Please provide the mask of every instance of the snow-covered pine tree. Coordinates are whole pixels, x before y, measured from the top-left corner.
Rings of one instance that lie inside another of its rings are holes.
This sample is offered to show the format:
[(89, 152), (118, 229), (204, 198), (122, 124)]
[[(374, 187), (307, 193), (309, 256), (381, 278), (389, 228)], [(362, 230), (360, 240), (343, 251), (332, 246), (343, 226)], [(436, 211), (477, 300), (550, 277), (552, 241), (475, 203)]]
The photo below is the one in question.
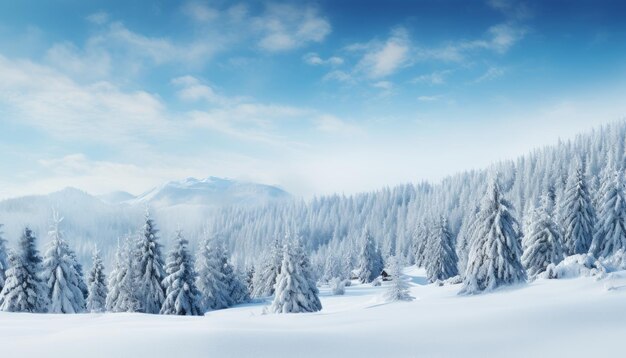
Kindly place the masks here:
[(85, 301), (89, 292), (87, 284), (85, 278), (82, 265), (79, 261), (75, 252), (71, 247), (68, 247), (69, 253), (70, 258), (79, 278), (78, 282), (78, 286), (81, 291), (83, 295)]
[(458, 274), (457, 263), (457, 257), (454, 249), (453, 238), (448, 226), (447, 218), (443, 215), (434, 223), (435, 227), (430, 230), (431, 234), (427, 251), (426, 260), (426, 268), (427, 276), (430, 282), (434, 282), (440, 280), (445, 280)]
[(427, 250), (429, 234), (429, 229), (425, 224), (420, 222), (416, 226), (413, 232), (413, 247), (412, 247), (415, 264), (418, 267), (423, 267), (425, 264), (425, 255)]
[(564, 256), (564, 252), (560, 230), (554, 219), (552, 207), (552, 200), (546, 192), (542, 198), (540, 206), (536, 209), (532, 215), (533, 219), (529, 226), (524, 240), (525, 246), (524, 252), (522, 256), (522, 262), (526, 270), (529, 277), (533, 278), (545, 270), (549, 264), (557, 264), (563, 260)]
[(48, 312), (53, 313), (79, 313), (85, 311), (85, 302), (80, 282), (81, 278), (76, 268), (76, 261), (67, 243), (63, 238), (59, 225), (63, 219), (54, 211), (53, 218), (53, 223), (49, 232), (50, 243), (44, 257), (43, 268), (43, 279), (47, 283), (48, 291), (48, 296), (50, 303), (48, 308)]
[(471, 239), (473, 236), (473, 232), (476, 227), (476, 220), (480, 207), (476, 205), (470, 212), (465, 219), (463, 219), (461, 226), (457, 235), (456, 245), (455, 249), (458, 259), (458, 263), (457, 265), (459, 274), (463, 276), (467, 267), (467, 262), (471, 245)]
[(126, 237), (121, 244), (118, 240), (115, 266), (109, 277), (109, 292), (106, 299), (106, 310), (112, 312), (138, 312), (141, 306), (136, 291), (136, 280), (134, 268), (134, 261), (136, 257), (133, 248), (132, 238)]
[(593, 236), (593, 232), (596, 221), (595, 212), (589, 192), (582, 162), (579, 162), (573, 169), (569, 176), (566, 188), (561, 202), (562, 206), (560, 213), (562, 217), (563, 237), (566, 254), (570, 255), (586, 253), (589, 251)]
[(371, 282), (380, 275), (384, 267), (383, 260), (380, 251), (377, 246), (372, 235), (366, 227), (363, 232), (362, 242), (362, 246), (359, 257), (358, 272), (358, 276), (361, 283), (369, 283)]
[(6, 246), (6, 241), (3, 236), (2, 225), (0, 223), (0, 292), (1, 292), (5, 282), (6, 276), (6, 271), (8, 268), (8, 252)]
[(279, 275), (282, 263), (282, 252), (281, 243), (278, 236), (274, 241), (269, 251), (265, 253), (260, 263), (260, 266), (255, 270), (254, 289), (253, 297), (267, 297), (273, 295), (277, 276)]
[(222, 267), (224, 260), (222, 246), (217, 237), (210, 237), (205, 231), (205, 237), (201, 243), (198, 257), (196, 258), (197, 286), (201, 295), (201, 305), (203, 311), (210, 310), (220, 309), (228, 307), (230, 302), (229, 289)]
[(404, 276), (402, 270), (403, 266), (401, 258), (395, 257), (391, 257), (389, 261), (390, 261), (389, 266), (390, 273), (392, 280), (386, 291), (384, 295), (387, 301), (409, 301), (415, 298), (411, 296), (409, 290), (409, 286)]
[(597, 227), (590, 250), (596, 257), (609, 257), (621, 249), (626, 249), (626, 194), (624, 184), (623, 171), (616, 171), (610, 181), (603, 184), (603, 196), (599, 201), (600, 206)]
[(177, 231), (174, 246), (170, 252), (167, 259), (166, 270), (167, 275), (163, 281), (163, 285), (166, 289), (166, 297), (160, 312), (162, 314), (189, 315), (202, 315), (204, 312), (200, 304), (200, 293), (196, 286), (195, 281), (197, 276), (193, 265), (193, 259), (187, 248), (188, 242), (183, 236), (181, 231)]
[(243, 274), (239, 271), (231, 264), (227, 261), (223, 266), (223, 272), (226, 278), (226, 282), (228, 283), (228, 289), (230, 301), (228, 306), (247, 302), (251, 299), (245, 282), (245, 278)]
[(0, 310), (14, 312), (29, 312), (46, 313), (48, 305), (46, 284), (41, 280), (41, 266), (42, 260), (36, 248), (36, 238), (28, 227), (26, 227), (18, 243), (18, 252), (12, 253), (9, 257), (9, 268), (6, 272), (6, 278), (5, 285), (0, 295)]
[(155, 314), (159, 313), (165, 298), (165, 292), (162, 283), (165, 276), (163, 256), (161, 250), (161, 245), (158, 240), (156, 227), (154, 222), (146, 210), (145, 221), (142, 234), (139, 236), (136, 253), (137, 257), (136, 276), (137, 291), (141, 312)]
[(254, 290), (254, 278), (255, 270), (254, 265), (249, 265), (246, 269), (246, 283), (245, 281), (248, 291), (249, 298), (250, 297), (252, 297)]
[(270, 311), (274, 313), (288, 313), (315, 312), (321, 310), (322, 306), (318, 296), (318, 290), (311, 276), (310, 269), (308, 265), (309, 261), (303, 250), (299, 239), (291, 239), (288, 237), (285, 241), (284, 254), (280, 273), (277, 278), (274, 299), (270, 307)]
[(96, 246), (93, 253), (92, 260), (93, 264), (88, 276), (88, 295), (86, 301), (86, 307), (88, 312), (104, 312), (106, 308), (106, 300), (108, 292), (104, 270), (104, 266), (100, 256), (100, 252)]
[(477, 217), (477, 226), (474, 231), (468, 261), (467, 269), (465, 274), (461, 293), (472, 294), (494, 289), (502, 285), (512, 284), (525, 281), (526, 274), (520, 260), (521, 254), (521, 248), (519, 230), (519, 225), (513, 215), (511, 204), (503, 197), (497, 179), (493, 178), (488, 188)]

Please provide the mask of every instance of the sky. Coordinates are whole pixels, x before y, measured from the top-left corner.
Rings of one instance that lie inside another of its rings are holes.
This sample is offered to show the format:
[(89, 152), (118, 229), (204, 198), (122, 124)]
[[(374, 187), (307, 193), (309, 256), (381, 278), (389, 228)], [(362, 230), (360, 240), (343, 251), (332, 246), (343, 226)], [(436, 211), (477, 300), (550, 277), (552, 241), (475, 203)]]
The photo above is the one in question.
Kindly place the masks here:
[(166, 181), (213, 176), (277, 185), (298, 196), (368, 191), (404, 183), (439, 179), (462, 170), (481, 168), (499, 160), (515, 158), (534, 149), (626, 117), (626, 6), (619, 1), (524, 1), (504, 0), (470, 1), (252, 1), (137, 1), (21, 0), (0, 3), (0, 198), (52, 192), (71, 185), (97, 195), (121, 189), (137, 195)]

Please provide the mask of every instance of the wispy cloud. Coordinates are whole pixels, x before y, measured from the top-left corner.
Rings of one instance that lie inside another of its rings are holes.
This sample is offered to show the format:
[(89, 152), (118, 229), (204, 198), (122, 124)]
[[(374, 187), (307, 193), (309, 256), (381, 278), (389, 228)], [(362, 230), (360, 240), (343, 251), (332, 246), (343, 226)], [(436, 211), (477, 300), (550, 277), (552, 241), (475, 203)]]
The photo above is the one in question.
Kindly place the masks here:
[(486, 70), (484, 74), (474, 80), (475, 83), (478, 83), (493, 80), (501, 77), (505, 74), (506, 70), (504, 68), (498, 67), (491, 67)]
[(303, 57), (303, 61), (308, 64), (314, 66), (328, 65), (333, 66), (338, 66), (344, 63), (344, 61), (341, 57), (333, 56), (326, 59), (321, 58), (317, 53), (312, 52), (304, 55)]
[(358, 44), (352, 46), (348, 49), (365, 52), (363, 56), (356, 66), (356, 71), (364, 73), (367, 77), (376, 79), (377, 78), (385, 77), (394, 73), (408, 62), (410, 58), (411, 45), (407, 30), (402, 27), (394, 28), (389, 36), (384, 42), (375, 41), (365, 44)]
[(320, 15), (316, 7), (308, 6), (303, 7), (286, 4), (267, 4), (265, 13), (253, 19), (252, 24), (257, 31), (262, 34), (258, 44), (260, 48), (272, 52), (289, 50), (301, 47), (311, 42), (316, 43), (322, 42), (331, 32), (332, 28), (328, 20)]
[(413, 83), (423, 83), (431, 85), (442, 85), (446, 83), (446, 77), (454, 71), (450, 70), (443, 70), (441, 71), (437, 71), (427, 74), (421, 75), (410, 81)]
[(0, 56), (0, 102), (12, 114), (9, 118), (39, 128), (56, 137), (98, 142), (133, 142), (140, 138), (156, 134), (163, 135), (174, 132), (166, 118), (165, 107), (159, 97), (144, 91), (125, 91), (111, 83), (103, 81), (89, 84), (79, 84), (67, 76), (51, 68), (28, 61), (13, 60)]

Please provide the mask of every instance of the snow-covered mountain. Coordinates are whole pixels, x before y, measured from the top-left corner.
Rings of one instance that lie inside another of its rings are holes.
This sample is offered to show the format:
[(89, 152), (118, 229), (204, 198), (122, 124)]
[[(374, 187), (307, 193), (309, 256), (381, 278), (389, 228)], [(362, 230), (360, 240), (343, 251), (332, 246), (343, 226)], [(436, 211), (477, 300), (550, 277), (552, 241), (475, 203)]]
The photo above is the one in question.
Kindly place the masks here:
[(288, 199), (290, 195), (282, 189), (272, 186), (247, 182), (243, 182), (215, 177), (209, 177), (204, 179), (188, 178), (181, 181), (172, 181), (126, 201), (130, 204), (149, 204), (156, 207), (165, 207), (179, 205), (200, 205), (220, 207), (230, 205), (251, 205), (264, 204), (276, 200)]
[(41, 249), (48, 242), (47, 234), (51, 221), (53, 210), (57, 210), (64, 218), (62, 229), (82, 260), (86, 263), (95, 244), (99, 246), (107, 261), (111, 260), (117, 239), (129, 233), (136, 233), (143, 224), (143, 217), (146, 207), (150, 208), (152, 216), (156, 219), (164, 241), (167, 242), (174, 231), (183, 228), (193, 242), (196, 233), (208, 222), (212, 212), (217, 209), (231, 205), (254, 206), (282, 200), (287, 200), (292, 196), (282, 189), (272, 186), (213, 177), (204, 179), (188, 178), (184, 180), (168, 182), (137, 197), (125, 192), (115, 192), (104, 195), (95, 196), (75, 188), (69, 188), (45, 195), (34, 195), (8, 199), (0, 201), (0, 224), (3, 224), (4, 237), (9, 240), (11, 246), (16, 242), (24, 227), (29, 226), (39, 238)]

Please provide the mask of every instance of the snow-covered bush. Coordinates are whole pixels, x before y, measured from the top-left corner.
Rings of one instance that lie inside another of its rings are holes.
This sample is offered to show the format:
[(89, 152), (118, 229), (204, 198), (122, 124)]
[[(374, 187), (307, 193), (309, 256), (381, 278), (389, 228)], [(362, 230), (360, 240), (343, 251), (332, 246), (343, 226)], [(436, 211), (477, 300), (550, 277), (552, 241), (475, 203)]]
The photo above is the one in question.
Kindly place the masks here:
[(330, 288), (333, 295), (343, 295), (345, 292), (345, 281), (337, 277), (333, 278), (329, 281)]
[(607, 258), (602, 259), (602, 263), (608, 270), (613, 271), (626, 270), (626, 249), (620, 249), (612, 255)]
[(371, 283), (372, 286), (377, 287), (381, 286), (382, 284), (382, 278), (380, 277), (378, 277), (374, 279)]
[(553, 264), (548, 265), (545, 271), (537, 277), (551, 279), (571, 278), (582, 277), (593, 277), (602, 278), (606, 276), (607, 271), (606, 267), (591, 254), (580, 254), (567, 257), (557, 265)]

